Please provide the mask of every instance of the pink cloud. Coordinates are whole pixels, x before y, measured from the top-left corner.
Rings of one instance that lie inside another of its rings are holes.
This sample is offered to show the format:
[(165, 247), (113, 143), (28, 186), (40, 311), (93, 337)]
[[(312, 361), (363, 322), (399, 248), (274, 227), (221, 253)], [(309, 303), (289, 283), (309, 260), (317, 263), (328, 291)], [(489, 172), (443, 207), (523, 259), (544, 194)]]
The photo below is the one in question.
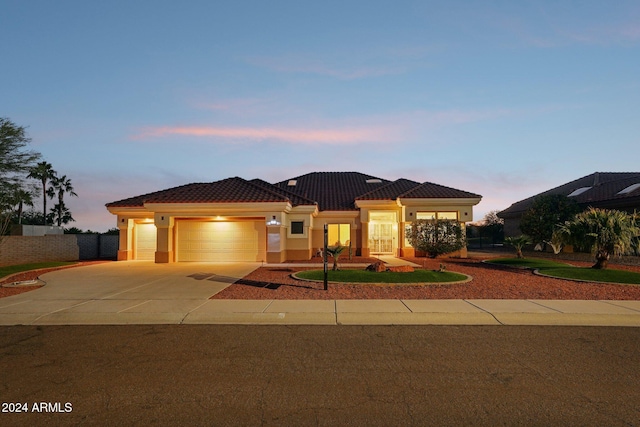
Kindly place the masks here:
[(191, 126), (180, 127), (164, 126), (165, 127), (147, 128), (132, 138), (137, 139), (143, 139), (176, 136), (202, 137), (207, 138), (212, 137), (236, 140), (277, 140), (290, 143), (313, 143), (336, 144), (372, 142), (376, 142), (389, 139), (388, 132), (383, 129), (369, 128), (339, 129), (306, 129), (266, 128)]

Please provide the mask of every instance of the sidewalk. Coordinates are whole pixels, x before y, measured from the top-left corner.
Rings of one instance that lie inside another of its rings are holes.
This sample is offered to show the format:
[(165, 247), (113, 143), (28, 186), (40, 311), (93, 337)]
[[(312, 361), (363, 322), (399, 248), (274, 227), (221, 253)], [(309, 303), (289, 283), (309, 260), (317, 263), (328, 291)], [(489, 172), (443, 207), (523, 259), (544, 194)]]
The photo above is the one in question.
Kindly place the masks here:
[(4, 298), (0, 303), (0, 325), (73, 325), (160, 324), (264, 324), (351, 325), (554, 325), (570, 326), (623, 326), (640, 327), (640, 301), (513, 300), (209, 300), (149, 300), (123, 299), (27, 301), (11, 304)]
[(337, 325), (389, 325), (402, 324), (425, 325), (559, 325), (626, 326), (640, 327), (640, 300), (628, 301), (445, 299), (311, 300), (227, 300), (210, 298), (258, 267), (257, 263), (182, 263), (159, 265), (148, 262), (118, 262), (56, 271), (45, 274), (42, 278), (48, 284), (40, 289), (0, 299), (0, 325), (58, 325), (175, 324), (282, 324)]

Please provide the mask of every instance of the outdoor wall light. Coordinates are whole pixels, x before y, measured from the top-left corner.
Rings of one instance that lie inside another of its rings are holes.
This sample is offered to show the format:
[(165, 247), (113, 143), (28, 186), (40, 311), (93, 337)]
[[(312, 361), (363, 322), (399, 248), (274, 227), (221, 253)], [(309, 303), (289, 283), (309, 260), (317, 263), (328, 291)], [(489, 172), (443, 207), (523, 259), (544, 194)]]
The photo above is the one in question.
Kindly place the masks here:
[(267, 225), (279, 225), (280, 223), (276, 220), (276, 216), (274, 215), (271, 220), (267, 222)]

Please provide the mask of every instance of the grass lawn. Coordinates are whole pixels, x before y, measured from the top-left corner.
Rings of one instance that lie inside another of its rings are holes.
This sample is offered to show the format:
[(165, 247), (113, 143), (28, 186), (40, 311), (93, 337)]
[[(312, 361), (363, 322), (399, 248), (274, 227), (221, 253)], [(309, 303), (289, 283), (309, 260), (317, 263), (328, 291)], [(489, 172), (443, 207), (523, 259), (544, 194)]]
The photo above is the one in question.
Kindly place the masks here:
[(582, 280), (605, 283), (640, 284), (640, 273), (623, 270), (618, 270), (609, 268), (604, 270), (585, 267), (575, 267), (565, 264), (549, 260), (533, 258), (500, 258), (487, 261), (490, 263), (518, 267), (522, 267), (538, 269), (541, 274), (558, 278)]
[(6, 266), (0, 267), (0, 278), (17, 273), (37, 269), (57, 267), (71, 265), (75, 264), (75, 262), (42, 262), (40, 263), (34, 263)]
[(623, 270), (617, 270), (608, 268), (603, 270), (581, 267), (561, 267), (557, 268), (548, 268), (540, 269), (540, 273), (546, 275), (561, 278), (592, 281), (597, 282), (632, 284), (640, 284), (640, 273)]
[(497, 258), (486, 261), (489, 263), (498, 264), (508, 266), (517, 267), (537, 269), (548, 268), (561, 268), (569, 266), (565, 263), (562, 263), (554, 261), (544, 259), (532, 258)]
[[(433, 271), (429, 270), (416, 270), (413, 272), (374, 272), (362, 270), (346, 270), (328, 271), (328, 280), (332, 282), (361, 283), (429, 283), (455, 282), (467, 280), (467, 276), (458, 273)], [(299, 272), (295, 274), (296, 277), (313, 280), (323, 281), (323, 270), (310, 270)]]

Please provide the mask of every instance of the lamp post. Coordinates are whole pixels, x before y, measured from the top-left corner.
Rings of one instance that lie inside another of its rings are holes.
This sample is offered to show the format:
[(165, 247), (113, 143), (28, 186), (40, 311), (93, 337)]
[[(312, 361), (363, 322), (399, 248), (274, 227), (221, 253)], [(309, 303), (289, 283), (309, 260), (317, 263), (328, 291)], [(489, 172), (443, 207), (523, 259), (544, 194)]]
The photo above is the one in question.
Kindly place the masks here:
[(328, 225), (324, 223), (324, 228), (323, 232), (324, 236), (323, 261), (324, 272), (323, 276), (324, 290), (327, 291), (328, 289), (328, 258), (327, 254), (328, 240)]

